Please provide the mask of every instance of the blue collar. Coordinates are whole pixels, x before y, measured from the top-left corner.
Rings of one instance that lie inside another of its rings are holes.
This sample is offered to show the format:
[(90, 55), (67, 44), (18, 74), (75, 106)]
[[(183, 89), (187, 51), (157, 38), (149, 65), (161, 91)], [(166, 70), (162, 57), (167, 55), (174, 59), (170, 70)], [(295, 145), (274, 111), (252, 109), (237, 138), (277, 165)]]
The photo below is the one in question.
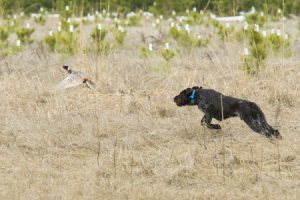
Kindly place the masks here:
[(190, 103), (195, 103), (195, 99), (196, 91), (194, 88), (192, 91), (192, 93), (189, 97), (189, 100), (192, 102)]

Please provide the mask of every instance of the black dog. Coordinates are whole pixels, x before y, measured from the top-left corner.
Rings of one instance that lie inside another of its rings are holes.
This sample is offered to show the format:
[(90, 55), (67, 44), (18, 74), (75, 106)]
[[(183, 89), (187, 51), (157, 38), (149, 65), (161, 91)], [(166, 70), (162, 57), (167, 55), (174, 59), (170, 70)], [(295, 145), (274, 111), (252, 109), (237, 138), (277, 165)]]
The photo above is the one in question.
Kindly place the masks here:
[(263, 113), (259, 107), (255, 103), (245, 100), (239, 99), (224, 95), (214, 90), (210, 89), (203, 89), (200, 87), (195, 86), (195, 87), (186, 89), (182, 91), (174, 98), (174, 102), (179, 106), (187, 106), (197, 105), (199, 109), (205, 113), (205, 114), (201, 121), (201, 126), (205, 123), (208, 128), (215, 129), (221, 129), (221, 126), (217, 124), (211, 124), (212, 118), (214, 118), (220, 121), (228, 118), (233, 117), (239, 116), (252, 130), (256, 132), (264, 135), (269, 138), (275, 138), (282, 139), (282, 138), (278, 130), (274, 130), (267, 122)]

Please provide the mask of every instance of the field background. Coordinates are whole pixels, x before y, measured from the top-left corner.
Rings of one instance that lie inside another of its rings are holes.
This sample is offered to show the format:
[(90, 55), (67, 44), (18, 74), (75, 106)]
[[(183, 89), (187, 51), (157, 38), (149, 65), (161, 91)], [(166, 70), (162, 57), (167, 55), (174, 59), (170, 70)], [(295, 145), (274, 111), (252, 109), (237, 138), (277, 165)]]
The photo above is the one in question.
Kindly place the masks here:
[[(190, 52), (180, 51), (168, 64), (168, 69), (163, 68), (166, 64), (158, 50), (145, 60), (139, 56), (143, 43), (141, 35), (160, 37), (158, 30), (145, 21), (139, 27), (128, 27), (124, 46), (113, 49), (108, 55), (97, 56), (80, 51), (71, 56), (48, 52), (47, 47), (40, 42), (35, 42), (20, 53), (1, 59), (0, 72), (0, 199), (296, 199), (300, 199), (300, 127), (298, 119), (300, 112), (299, 34), (297, 27), (298, 17), (277, 23), (291, 35), (291, 48), (293, 55), (287, 58), (277, 55), (268, 56), (265, 69), (255, 75), (250, 75), (241, 70), (241, 56), (243, 48), (240, 43), (233, 41), (220, 42), (217, 37), (204, 27), (194, 27), (191, 31), (199, 31), (211, 39), (207, 47), (194, 49)], [(181, 90), (195, 85), (215, 89), (225, 94), (254, 101), (263, 109), (270, 124), (281, 132), (284, 140), (272, 142), (249, 129), (240, 119), (234, 118), (221, 122), (222, 131), (213, 131), (201, 126), (200, 121), (203, 115), (196, 107), (177, 107), (172, 100)], [(93, 77), (98, 76), (96, 91), (83, 87), (72, 88), (60, 93), (53, 92), (52, 88), (65, 77), (66, 73), (61, 68), (62, 64), (67, 64), (73, 68), (87, 72)], [(48, 34), (49, 27), (55, 28), (56, 20), (47, 21), (45, 26), (40, 26), (27, 19), (36, 29), (32, 37), (38, 41)], [(91, 44), (88, 36), (94, 25), (82, 25), (82, 43)], [(171, 49), (181, 48), (174, 43), (170, 43)]]

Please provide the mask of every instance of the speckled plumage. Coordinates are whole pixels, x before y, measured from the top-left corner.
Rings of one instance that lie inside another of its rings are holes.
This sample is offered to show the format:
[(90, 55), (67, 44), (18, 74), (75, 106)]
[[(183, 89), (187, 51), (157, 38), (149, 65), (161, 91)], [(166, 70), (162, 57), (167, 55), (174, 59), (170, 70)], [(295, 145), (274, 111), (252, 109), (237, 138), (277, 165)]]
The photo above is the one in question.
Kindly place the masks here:
[(69, 75), (58, 84), (55, 86), (56, 90), (63, 90), (69, 88), (78, 86), (83, 84), (87, 86), (88, 88), (93, 89), (95, 88), (95, 84), (87, 74), (83, 72), (74, 70), (65, 65), (63, 67), (67, 72), (68, 70)]

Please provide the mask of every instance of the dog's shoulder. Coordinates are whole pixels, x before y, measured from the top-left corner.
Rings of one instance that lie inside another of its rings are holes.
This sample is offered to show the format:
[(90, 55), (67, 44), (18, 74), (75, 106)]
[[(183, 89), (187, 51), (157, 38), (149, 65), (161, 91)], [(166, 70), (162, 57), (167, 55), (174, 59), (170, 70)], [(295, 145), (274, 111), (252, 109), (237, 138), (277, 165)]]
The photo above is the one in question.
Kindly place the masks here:
[(200, 92), (200, 99), (202, 99), (206, 101), (210, 102), (216, 99), (218, 99), (222, 96), (220, 95), (224, 96), (223, 94), (215, 90), (211, 89), (201, 89)]

